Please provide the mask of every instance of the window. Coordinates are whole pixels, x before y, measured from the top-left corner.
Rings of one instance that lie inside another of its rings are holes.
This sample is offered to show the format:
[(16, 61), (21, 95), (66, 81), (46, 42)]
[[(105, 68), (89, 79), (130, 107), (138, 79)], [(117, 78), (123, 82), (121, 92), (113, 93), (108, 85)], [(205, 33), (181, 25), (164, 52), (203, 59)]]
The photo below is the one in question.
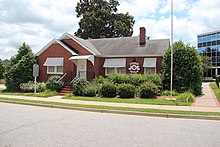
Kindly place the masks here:
[(145, 67), (144, 70), (145, 74), (155, 74), (156, 72), (156, 68), (154, 67)]
[(106, 75), (108, 75), (112, 73), (114, 73), (115, 69), (113, 68), (106, 68)]
[(57, 72), (59, 73), (63, 73), (63, 66), (57, 66)]
[(47, 74), (63, 74), (63, 66), (47, 66)]
[(55, 67), (53, 66), (49, 66), (47, 67), (48, 71), (47, 69), (48, 73), (54, 73), (55, 71)]
[(107, 67), (109, 68), (105, 68), (105, 75), (109, 75), (109, 74), (113, 73), (126, 74), (126, 68), (124, 67), (119, 67), (121, 68), (117, 67), (114, 68), (110, 67), (112, 68)]
[(125, 74), (126, 72), (126, 71), (125, 67), (120, 67), (122, 68), (117, 68), (117, 73), (121, 74)]

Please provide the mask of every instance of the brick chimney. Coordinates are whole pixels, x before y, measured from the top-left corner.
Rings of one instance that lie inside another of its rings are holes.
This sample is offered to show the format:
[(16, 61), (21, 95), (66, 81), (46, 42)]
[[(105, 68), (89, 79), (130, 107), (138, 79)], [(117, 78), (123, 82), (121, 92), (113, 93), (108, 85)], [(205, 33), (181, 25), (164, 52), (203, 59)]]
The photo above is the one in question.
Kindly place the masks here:
[(145, 27), (140, 27), (140, 37), (139, 35), (140, 39), (139, 37), (140, 41), (139, 39), (140, 43), (140, 46), (145, 46), (146, 42), (146, 31)]

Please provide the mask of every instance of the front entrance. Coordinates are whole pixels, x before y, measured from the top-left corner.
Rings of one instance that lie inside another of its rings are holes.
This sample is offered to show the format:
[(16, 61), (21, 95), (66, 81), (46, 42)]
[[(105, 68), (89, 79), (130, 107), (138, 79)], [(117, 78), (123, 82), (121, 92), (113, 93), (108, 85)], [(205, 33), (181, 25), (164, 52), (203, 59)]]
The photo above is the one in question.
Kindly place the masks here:
[(76, 73), (78, 77), (81, 77), (87, 79), (86, 76), (87, 78), (86, 72), (87, 74), (86, 68), (87, 66), (86, 61), (88, 60), (84, 59), (78, 59), (76, 64), (77, 68), (77, 73)]

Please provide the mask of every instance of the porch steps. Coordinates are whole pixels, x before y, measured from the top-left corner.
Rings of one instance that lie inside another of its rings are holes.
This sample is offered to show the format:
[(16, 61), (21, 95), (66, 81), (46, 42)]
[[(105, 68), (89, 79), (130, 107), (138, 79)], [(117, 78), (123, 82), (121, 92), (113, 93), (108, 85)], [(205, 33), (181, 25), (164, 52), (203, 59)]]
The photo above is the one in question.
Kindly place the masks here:
[(58, 95), (60, 95), (64, 96), (65, 94), (72, 93), (72, 86), (64, 86), (61, 90)]

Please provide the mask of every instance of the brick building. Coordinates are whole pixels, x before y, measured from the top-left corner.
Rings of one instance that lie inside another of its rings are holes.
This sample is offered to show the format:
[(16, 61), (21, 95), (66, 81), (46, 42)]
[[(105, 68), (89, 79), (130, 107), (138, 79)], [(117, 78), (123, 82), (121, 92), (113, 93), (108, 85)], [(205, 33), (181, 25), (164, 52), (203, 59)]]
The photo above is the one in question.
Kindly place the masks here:
[(149, 73), (161, 73), (161, 68), (162, 60), (166, 50), (170, 44), (169, 39), (158, 39), (150, 40), (146, 35), (146, 31), (144, 27), (140, 27), (140, 36), (129, 37), (115, 38), (111, 38), (89, 39), (85, 40), (67, 33), (64, 33), (59, 39), (54, 39), (50, 42), (37, 53), (38, 58), (38, 62), (40, 69), (39, 81), (47, 81), (48, 77), (52, 75), (57, 75), (64, 76), (64, 80), (66, 84), (70, 83), (76, 76), (84, 77), (88, 80), (92, 79), (96, 76), (106, 76), (112, 72), (128, 74), (126, 73), (138, 73), (142, 74)]

